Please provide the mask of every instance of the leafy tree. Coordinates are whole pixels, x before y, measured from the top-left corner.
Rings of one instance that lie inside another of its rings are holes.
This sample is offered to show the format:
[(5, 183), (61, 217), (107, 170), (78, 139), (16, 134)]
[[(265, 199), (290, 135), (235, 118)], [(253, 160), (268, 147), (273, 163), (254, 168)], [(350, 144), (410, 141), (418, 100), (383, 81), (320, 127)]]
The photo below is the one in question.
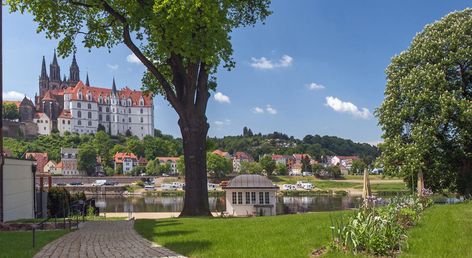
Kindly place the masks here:
[(159, 162), (155, 160), (149, 160), (146, 166), (146, 173), (149, 175), (159, 175), (160, 173), (160, 171)]
[(106, 129), (104, 125), (100, 124), (99, 124), (97, 129), (97, 133), (103, 131), (101, 132), (106, 132)]
[(115, 170), (115, 174), (123, 174), (123, 164), (116, 164)]
[(136, 155), (138, 157), (144, 157), (145, 155), (145, 148), (142, 141), (140, 140), (136, 137), (128, 137), (126, 141), (126, 152), (132, 153)]
[(461, 194), (472, 194), (472, 47), (472, 8), (463, 11), (455, 12), (428, 26), (414, 38), (409, 48), (393, 58), (387, 70), (387, 83), (384, 102), (376, 112), (383, 131), (384, 143), (379, 146), (383, 152), (378, 163), (383, 164), (385, 174), (404, 177), (407, 182), (415, 181), (417, 173), (423, 171), (426, 187), (439, 191), (443, 189), (458, 190)]
[(308, 172), (312, 171), (311, 160), (306, 154), (302, 160), (301, 159), (302, 165), (302, 171), (310, 171)]
[(220, 156), (209, 152), (208, 154), (207, 152), (207, 166), (208, 170), (215, 178), (220, 179), (224, 177), (229, 173), (231, 172), (233, 168), (231, 160)]
[(131, 175), (136, 176), (137, 176), (143, 173), (146, 173), (146, 166), (138, 165), (136, 166), (134, 166), (130, 172)]
[(3, 103), (2, 106), (3, 110), (2, 117), (4, 119), (14, 120), (19, 119), (19, 113), (18, 108), (15, 104), (11, 103)]
[(262, 174), (263, 169), (261, 165), (257, 162), (250, 162), (242, 161), (241, 164), (241, 174)]
[(98, 131), (95, 135), (95, 136), (92, 142), (98, 156), (100, 156), (102, 165), (105, 166), (112, 166), (113, 164), (113, 155), (110, 154), (110, 149), (114, 148), (113, 147), (113, 143), (112, 143), (109, 135), (104, 131)]
[(350, 170), (351, 174), (360, 174), (364, 172), (364, 168), (365, 170), (367, 167), (365, 163), (361, 160), (353, 160), (352, 163), (351, 168)]
[(272, 160), (271, 156), (265, 155), (267, 156), (263, 156), (259, 161), (260, 164), (264, 171), (265, 170), (267, 174), (267, 175), (271, 175), (274, 171), (276, 167), (276, 162), (273, 160)]
[(126, 138), (127, 137), (131, 137), (132, 135), (132, 133), (128, 128), (125, 133)]
[(179, 160), (177, 160), (177, 164), (176, 164), (179, 175), (185, 175), (185, 168), (186, 170), (185, 163), (185, 158), (182, 154), (179, 158)]
[(215, 74), (219, 65), (223, 62), (223, 66), (228, 68), (235, 67), (231, 56), (233, 52), (229, 35), (234, 28), (253, 25), (260, 20), (264, 20), (271, 13), (268, 9), (271, 0), (236, 1), (232, 0), (165, 1), (161, 0), (121, 1), (92, 0), (88, 1), (51, 1), (47, 4), (33, 0), (7, 0), (12, 11), (31, 12), (39, 24), (37, 32), (45, 32), (47, 37), (59, 38), (58, 52), (62, 56), (70, 54), (75, 48), (75, 40), (78, 35), (84, 35), (82, 41), (87, 48), (98, 47), (112, 47), (123, 42), (147, 69), (143, 79), (147, 91), (152, 94), (163, 94), (179, 116), (178, 123), (181, 129), (187, 174), (185, 179), (187, 187), (183, 210), (180, 216), (209, 216), (208, 190), (206, 184), (206, 152), (204, 148), (209, 127), (206, 115), (206, 109), (211, 90), (215, 90), (216, 86)]
[(331, 166), (327, 167), (327, 171), (330, 177), (335, 178), (339, 178), (341, 175), (341, 170), (339, 165), (334, 165), (336, 166)]
[(111, 176), (115, 175), (116, 172), (115, 171), (112, 167), (106, 166), (104, 168), (105, 173), (107, 176)]
[(170, 174), (172, 172), (171, 169), (171, 165), (168, 163), (160, 163), (159, 166), (159, 171), (161, 174), (164, 173)]
[(318, 163), (314, 164), (312, 167), (312, 171), (314, 175), (319, 176), (320, 176), (322, 171), (324, 171), (325, 167), (324, 169), (324, 166)]
[(275, 169), (275, 173), (276, 171), (277, 175), (287, 175), (288, 173), (288, 169), (286, 165), (284, 164), (277, 163)]
[(96, 160), (96, 151), (94, 147), (92, 145), (88, 144), (84, 144), (82, 145), (81, 145), (78, 151), (78, 156), (77, 160), (78, 164), (78, 169), (84, 171), (90, 176), (95, 174)]

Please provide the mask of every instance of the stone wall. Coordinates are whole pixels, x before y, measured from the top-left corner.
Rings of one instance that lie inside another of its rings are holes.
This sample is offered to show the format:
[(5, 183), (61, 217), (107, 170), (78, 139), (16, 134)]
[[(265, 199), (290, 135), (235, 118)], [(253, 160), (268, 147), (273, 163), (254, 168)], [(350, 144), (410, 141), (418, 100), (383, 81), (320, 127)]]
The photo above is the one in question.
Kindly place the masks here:
[(20, 139), (33, 139), (37, 137), (38, 135), (38, 129), (37, 124), (36, 124), (32, 122), (20, 122), (8, 120), (3, 119), (3, 126), (2, 128), (4, 137), (8, 137)]

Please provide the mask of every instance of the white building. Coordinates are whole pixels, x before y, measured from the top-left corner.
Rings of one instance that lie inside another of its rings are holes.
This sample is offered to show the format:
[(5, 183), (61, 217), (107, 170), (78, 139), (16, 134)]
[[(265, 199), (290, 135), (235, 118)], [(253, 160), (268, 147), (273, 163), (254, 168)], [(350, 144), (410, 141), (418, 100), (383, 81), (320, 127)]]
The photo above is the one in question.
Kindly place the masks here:
[(170, 171), (168, 171), (169, 173), (174, 174), (178, 174), (179, 172), (177, 168), (177, 163), (179, 159), (179, 157), (156, 157), (156, 158), (159, 162), (159, 164), (169, 164), (170, 168)]
[(55, 171), (56, 165), (57, 165), (53, 160), (49, 160), (44, 166), (43, 171), (46, 173), (54, 173)]
[(226, 211), (229, 215), (236, 216), (265, 216), (276, 215), (276, 193), (279, 188), (275, 185), (266, 177), (258, 175), (249, 175), (245, 174), (236, 177), (229, 181), (228, 185), (224, 188), (226, 192)]
[(36, 113), (34, 118), (33, 121), (35, 123), (38, 125), (38, 134), (41, 135), (50, 135), (52, 131), (52, 121), (45, 113), (39, 112), (37, 113)]
[(118, 169), (118, 165), (121, 164), (122, 166), (122, 173), (129, 173), (134, 167), (138, 165), (138, 160), (136, 155), (132, 153), (117, 152), (114, 156), (114, 169), (116, 170)]
[(147, 135), (153, 135), (154, 128), (153, 103), (151, 96), (145, 96), (142, 91), (131, 90), (127, 87), (117, 91), (114, 79), (112, 89), (86, 86), (80, 80), (76, 86), (67, 88), (64, 92), (64, 109), (58, 119), (58, 127), (59, 131), (68, 131), (80, 133), (96, 133), (99, 125), (102, 125), (109, 134), (116, 135), (120, 134), (124, 135), (128, 132), (142, 139)]

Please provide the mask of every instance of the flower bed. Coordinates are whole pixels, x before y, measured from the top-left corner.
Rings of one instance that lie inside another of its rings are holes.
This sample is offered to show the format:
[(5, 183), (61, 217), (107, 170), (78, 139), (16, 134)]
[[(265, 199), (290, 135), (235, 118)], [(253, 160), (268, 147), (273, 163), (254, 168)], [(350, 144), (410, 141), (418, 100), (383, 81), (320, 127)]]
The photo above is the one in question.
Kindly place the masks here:
[(378, 198), (367, 198), (366, 205), (362, 208), (345, 222), (344, 220), (335, 221), (331, 227), (333, 240), (330, 247), (336, 250), (357, 253), (365, 253), (370, 255), (385, 256), (393, 256), (401, 250), (401, 246), (406, 238), (406, 230), (417, 222), (422, 211), (432, 204), (431, 200), (427, 198), (420, 198), (412, 196), (393, 197), (388, 204), (380, 207), (375, 207), (378, 203), (384, 201)]

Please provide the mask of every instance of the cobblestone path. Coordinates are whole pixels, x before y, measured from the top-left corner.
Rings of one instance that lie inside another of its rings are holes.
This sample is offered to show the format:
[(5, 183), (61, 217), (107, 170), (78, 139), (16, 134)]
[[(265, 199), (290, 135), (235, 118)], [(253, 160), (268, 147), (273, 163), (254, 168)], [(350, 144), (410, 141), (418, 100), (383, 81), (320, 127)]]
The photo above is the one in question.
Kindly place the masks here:
[(133, 225), (134, 221), (97, 221), (95, 222), (87, 222), (81, 226), (79, 230), (73, 231), (43, 247), (40, 252), (35, 255), (34, 258), (55, 257), (80, 258), (85, 257), (89, 258), (128, 257), (132, 258), (136, 257), (184, 257), (143, 238), (134, 230)]

